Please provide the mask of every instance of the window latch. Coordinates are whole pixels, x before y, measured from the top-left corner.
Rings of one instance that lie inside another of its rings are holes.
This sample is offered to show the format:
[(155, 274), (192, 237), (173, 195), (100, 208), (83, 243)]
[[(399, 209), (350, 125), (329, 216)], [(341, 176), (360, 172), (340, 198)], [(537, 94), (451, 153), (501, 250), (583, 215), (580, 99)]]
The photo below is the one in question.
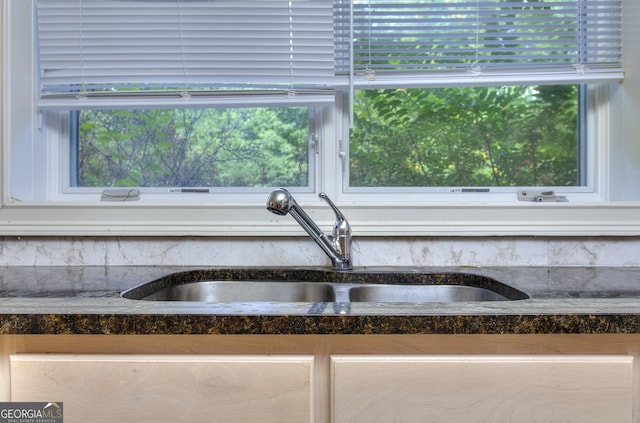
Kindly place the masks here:
[(518, 199), (519, 201), (542, 202), (567, 202), (568, 200), (566, 196), (556, 195), (554, 191), (551, 190), (547, 191), (521, 190), (517, 192)]

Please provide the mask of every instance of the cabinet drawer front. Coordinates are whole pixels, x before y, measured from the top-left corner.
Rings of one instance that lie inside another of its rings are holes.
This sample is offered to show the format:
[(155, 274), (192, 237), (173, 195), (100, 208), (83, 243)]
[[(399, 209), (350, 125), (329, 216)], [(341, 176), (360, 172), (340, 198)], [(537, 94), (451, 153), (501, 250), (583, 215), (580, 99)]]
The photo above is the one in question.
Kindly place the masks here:
[(313, 355), (279, 355), (275, 356), (237, 355), (121, 355), (17, 354), (11, 356), (11, 401), (51, 401), (64, 402), (64, 423), (109, 422), (276, 422), (312, 422), (313, 380)]
[(449, 423), (498, 422), (523, 422), (630, 423), (632, 410), (632, 388), (633, 360), (630, 356), (359, 356), (331, 356), (332, 386), (332, 414), (334, 422), (445, 422)]

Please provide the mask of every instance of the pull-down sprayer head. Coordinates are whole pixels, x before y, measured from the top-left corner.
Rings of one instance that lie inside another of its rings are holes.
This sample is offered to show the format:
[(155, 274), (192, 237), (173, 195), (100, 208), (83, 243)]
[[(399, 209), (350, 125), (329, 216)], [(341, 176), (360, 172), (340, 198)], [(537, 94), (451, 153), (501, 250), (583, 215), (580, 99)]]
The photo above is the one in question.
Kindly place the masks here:
[(283, 216), (289, 213), (290, 210), (296, 203), (291, 194), (287, 190), (283, 189), (277, 189), (272, 191), (268, 198), (267, 203), (267, 210), (275, 214)]

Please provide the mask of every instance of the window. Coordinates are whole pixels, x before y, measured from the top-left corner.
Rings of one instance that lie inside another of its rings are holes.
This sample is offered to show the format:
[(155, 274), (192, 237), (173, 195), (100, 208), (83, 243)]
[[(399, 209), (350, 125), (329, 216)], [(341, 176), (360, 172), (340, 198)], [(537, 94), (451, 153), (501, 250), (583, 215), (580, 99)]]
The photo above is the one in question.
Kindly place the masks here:
[(145, 188), (145, 192), (170, 193), (178, 191), (203, 192), (219, 188), (251, 188), (284, 185), (310, 189), (313, 183), (313, 164), (310, 144), (318, 107), (333, 102), (333, 53), (332, 8), (329, 0), (216, 2), (168, 1), (153, 3), (134, 1), (91, 1), (37, 0), (38, 55), (40, 66), (39, 109), (51, 113), (69, 113), (70, 171), (64, 176), (62, 193), (91, 192), (88, 188), (127, 187)]
[(353, 101), (353, 128), (350, 133), (350, 171), (348, 185), (351, 191), (373, 187), (440, 187), (450, 192), (458, 192), (465, 187), (482, 187), (468, 192), (500, 191), (508, 187), (584, 187), (588, 185), (587, 160), (588, 150), (584, 122), (589, 105), (586, 97), (587, 83), (621, 80), (619, 32), (614, 31), (620, 20), (620, 5), (613, 2), (518, 1), (500, 2), (470, 0), (452, 3), (412, 1), (392, 3), (374, 0), (357, 0), (337, 10), (343, 24), (342, 52), (353, 61), (338, 61), (338, 68), (354, 75), (350, 81)]
[[(325, 211), (316, 194), (324, 190), (348, 211), (352, 225), (371, 235), (457, 233), (469, 207), (477, 211), (462, 234), (531, 233), (533, 215), (550, 234), (572, 219), (571, 209), (587, 204), (585, 219), (611, 221), (596, 210), (612, 201), (640, 198), (621, 185), (636, 168), (636, 155), (624, 155), (632, 119), (610, 113), (636, 92), (632, 85), (622, 82), (620, 25), (622, 14), (620, 0), (523, 1), (463, 0), (453, 3), (426, 1), (337, 0), (229, 2), (187, 1), (42, 0), (6, 2), (8, 13), (4, 15), (5, 51), (5, 136), (3, 193), (5, 214), (33, 206), (35, 211), (59, 207), (72, 210), (111, 210), (84, 217), (92, 229), (115, 215), (115, 227), (135, 228), (134, 233), (148, 233), (138, 225), (142, 207), (158, 212), (160, 226), (172, 234), (172, 211), (189, 222), (187, 233), (246, 233), (256, 234), (255, 226), (266, 226), (265, 233), (281, 233), (282, 223), (263, 213), (265, 193), (276, 186), (288, 186), (311, 213)], [(517, 202), (515, 190), (531, 187), (556, 190), (571, 200), (553, 212), (567, 217), (556, 225), (556, 215), (540, 216), (545, 208)], [(127, 204), (103, 204), (99, 195), (106, 187), (138, 187), (144, 190), (140, 201)], [(115, 4), (126, 11), (126, 18), (106, 12)], [(625, 158), (623, 167), (609, 165), (616, 156)], [(567, 233), (582, 233), (589, 224), (570, 228)], [(625, 51), (625, 62), (635, 64), (636, 56)], [(504, 230), (505, 218), (518, 229)], [(611, 119), (624, 120), (621, 125), (611, 125)]]
[[(39, 47), (41, 67), (41, 108), (86, 107), (86, 101), (102, 108), (117, 101), (124, 110), (86, 110), (72, 114), (70, 192), (75, 187), (200, 187), (206, 189), (283, 186), (313, 188), (309, 160), (311, 134), (300, 127), (291, 140), (279, 133), (300, 121), (294, 113), (283, 113), (287, 109), (239, 108), (247, 98), (267, 106), (274, 98), (256, 99), (255, 87), (304, 92), (332, 85), (333, 59), (330, 46), (335, 41), (337, 52), (336, 73), (354, 73), (352, 84), (353, 129), (349, 135), (345, 189), (392, 187), (459, 188), (586, 187), (586, 135), (580, 128), (588, 106), (584, 92), (575, 83), (620, 80), (619, 2), (601, 0), (529, 2), (462, 1), (451, 5), (428, 1), (387, 3), (375, 0), (335, 2), (335, 35), (327, 33), (331, 23), (329, 1), (263, 3), (163, 2), (149, 16), (144, 5), (129, 0), (121, 12), (102, 13), (113, 9), (113, 3), (38, 0)], [(188, 99), (181, 110), (133, 109), (149, 95), (172, 106), (184, 101), (170, 98), (199, 95), (199, 103), (214, 102), (223, 92), (229, 107), (214, 109), (192, 109)], [(507, 86), (495, 85), (496, 74), (505, 79)], [(259, 14), (243, 16), (252, 4)], [(247, 30), (250, 24), (258, 22), (266, 27)], [(369, 90), (359, 80), (375, 85)]]

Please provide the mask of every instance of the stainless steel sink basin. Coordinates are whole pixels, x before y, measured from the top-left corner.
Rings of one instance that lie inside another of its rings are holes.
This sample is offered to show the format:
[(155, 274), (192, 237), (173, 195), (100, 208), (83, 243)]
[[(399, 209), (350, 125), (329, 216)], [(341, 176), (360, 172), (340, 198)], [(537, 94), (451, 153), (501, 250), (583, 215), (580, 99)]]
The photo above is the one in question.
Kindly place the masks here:
[(529, 298), (527, 294), (489, 277), (461, 272), (441, 273), (427, 273), (418, 271), (396, 270), (378, 271), (366, 269), (346, 272), (318, 269), (280, 269), (247, 268), (243, 269), (208, 269), (178, 272), (140, 285), (122, 293), (122, 297), (134, 300), (157, 301), (179, 301), (209, 303), (254, 303), (258, 302), (281, 303), (359, 303), (363, 302), (382, 303), (422, 303), (476, 301), (509, 301)]
[(202, 281), (170, 286), (141, 298), (142, 300), (159, 301), (189, 301), (209, 303), (218, 302), (332, 302), (336, 299), (331, 284), (312, 282), (240, 281)]
[(494, 291), (480, 287), (460, 285), (395, 285), (382, 284), (378, 285), (367, 285), (354, 287), (349, 290), (349, 300), (352, 302), (398, 302), (415, 303), (438, 302), (483, 301), (507, 301), (510, 299)]

